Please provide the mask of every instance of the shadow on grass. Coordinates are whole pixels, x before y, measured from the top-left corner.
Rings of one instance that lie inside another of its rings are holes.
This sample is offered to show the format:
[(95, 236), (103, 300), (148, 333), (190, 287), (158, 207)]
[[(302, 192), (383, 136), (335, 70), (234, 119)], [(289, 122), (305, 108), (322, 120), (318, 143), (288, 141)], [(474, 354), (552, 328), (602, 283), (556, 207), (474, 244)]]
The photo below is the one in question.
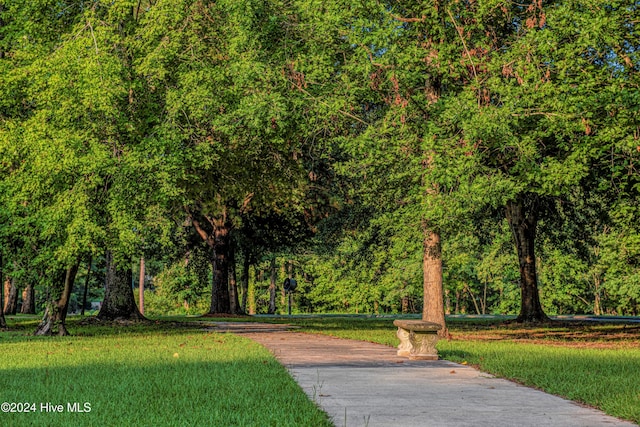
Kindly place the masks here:
[(579, 346), (633, 345), (640, 346), (640, 326), (636, 323), (629, 324), (621, 323), (588, 323), (556, 321), (541, 325), (504, 324), (485, 326), (473, 325), (450, 325), (450, 329), (456, 339), (463, 339), (487, 341), (512, 341), (533, 342)]
[[(187, 361), (168, 353), (164, 359), (145, 364), (130, 360), (91, 363), (65, 367), (45, 366), (3, 370), (3, 402), (20, 402), (22, 413), (2, 413), (3, 424), (12, 426), (51, 425), (144, 425), (150, 426), (211, 425), (241, 426), (258, 425), (298, 426), (302, 425), (329, 426), (327, 416), (314, 406), (280, 365), (272, 359), (263, 358), (210, 362)], [(24, 412), (25, 403), (29, 404), (29, 413)]]
[[(69, 338), (124, 336), (138, 335), (142, 336), (150, 334), (175, 335), (190, 331), (198, 332), (203, 331), (206, 325), (199, 322), (186, 322), (153, 320), (130, 322), (106, 322), (96, 321), (94, 317), (72, 317), (67, 320), (66, 325), (70, 333)], [(13, 316), (8, 323), (8, 328), (0, 332), (0, 342), (26, 342), (66, 338), (55, 335), (51, 336), (33, 336), (39, 321), (31, 318), (24, 318)]]

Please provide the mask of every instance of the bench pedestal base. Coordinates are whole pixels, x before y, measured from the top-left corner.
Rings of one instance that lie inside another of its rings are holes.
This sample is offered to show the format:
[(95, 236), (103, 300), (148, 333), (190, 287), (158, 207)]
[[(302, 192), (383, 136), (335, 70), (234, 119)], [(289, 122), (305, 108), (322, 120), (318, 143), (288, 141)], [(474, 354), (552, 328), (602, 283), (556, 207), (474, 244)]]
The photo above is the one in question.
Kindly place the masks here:
[(407, 357), (411, 360), (438, 360), (438, 354), (435, 346), (439, 338), (437, 332), (441, 329), (440, 325), (430, 322), (415, 320), (395, 320), (394, 325), (398, 327), (397, 336), (400, 340), (398, 347), (397, 355)]

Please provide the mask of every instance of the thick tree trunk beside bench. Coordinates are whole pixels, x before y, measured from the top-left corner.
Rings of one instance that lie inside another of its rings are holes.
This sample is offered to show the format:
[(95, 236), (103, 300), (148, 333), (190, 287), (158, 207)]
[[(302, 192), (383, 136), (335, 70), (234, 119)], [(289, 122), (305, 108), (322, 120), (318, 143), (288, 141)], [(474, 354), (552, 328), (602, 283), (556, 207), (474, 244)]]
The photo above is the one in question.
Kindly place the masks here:
[(418, 320), (405, 320), (397, 319), (393, 322), (398, 328), (397, 335), (400, 340), (397, 353), (398, 356), (408, 356), (410, 360), (438, 360), (438, 354), (435, 346), (439, 338), (437, 334), (442, 327), (441, 325), (435, 323)]

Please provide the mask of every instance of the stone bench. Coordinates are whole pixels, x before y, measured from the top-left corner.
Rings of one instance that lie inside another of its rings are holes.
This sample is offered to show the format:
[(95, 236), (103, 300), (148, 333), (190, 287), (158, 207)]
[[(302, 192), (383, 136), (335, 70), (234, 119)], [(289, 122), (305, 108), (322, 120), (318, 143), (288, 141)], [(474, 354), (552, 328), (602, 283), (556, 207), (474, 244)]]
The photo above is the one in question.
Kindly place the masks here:
[(418, 320), (405, 320), (397, 319), (392, 323), (398, 327), (397, 336), (400, 340), (397, 353), (398, 356), (408, 356), (410, 360), (438, 360), (438, 354), (435, 346), (439, 338), (437, 334), (442, 327), (441, 325), (435, 323)]

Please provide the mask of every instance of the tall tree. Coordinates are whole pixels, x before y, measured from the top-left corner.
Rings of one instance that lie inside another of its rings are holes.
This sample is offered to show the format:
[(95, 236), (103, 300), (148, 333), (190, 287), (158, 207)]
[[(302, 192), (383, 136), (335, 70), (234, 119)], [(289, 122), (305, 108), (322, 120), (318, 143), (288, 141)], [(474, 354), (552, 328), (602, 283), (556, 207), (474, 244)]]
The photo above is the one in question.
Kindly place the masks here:
[(271, 210), (296, 209), (296, 201), (302, 193), (306, 175), (300, 164), (301, 144), (296, 135), (300, 119), (300, 102), (287, 79), (287, 50), (292, 48), (291, 19), (286, 12), (287, 5), (279, 2), (248, 1), (225, 1), (216, 3), (159, 1), (151, 8), (141, 32), (146, 56), (138, 65), (139, 72), (149, 76), (150, 86), (161, 92), (165, 118), (157, 133), (164, 143), (171, 145), (177, 167), (180, 171), (175, 181), (180, 203), (197, 232), (211, 248), (214, 275), (210, 313), (228, 313), (231, 309), (228, 285), (229, 250), (231, 233), (240, 223), (240, 216), (249, 210), (267, 211)]
[(347, 139), (344, 147), (355, 156), (343, 166), (350, 175), (355, 171), (360, 174), (360, 188), (356, 190), (360, 201), (367, 203), (376, 223), (400, 221), (385, 227), (402, 229), (405, 237), (417, 239), (423, 244), (419, 252), (403, 255), (410, 256), (422, 267), (422, 282), (424, 293), (423, 318), (444, 325), (441, 240), (442, 224), (434, 213), (426, 209), (440, 192), (438, 185), (432, 178), (434, 152), (422, 142), (443, 85), (455, 87), (462, 72), (456, 61), (443, 57), (438, 67), (425, 60), (429, 53), (439, 49), (453, 51), (458, 48), (452, 27), (444, 25), (445, 10), (434, 6), (424, 9), (419, 3), (387, 4), (366, 2), (343, 13), (348, 30), (348, 37), (355, 53), (345, 66), (344, 72), (351, 80), (348, 85), (359, 89), (349, 91), (350, 110), (358, 113), (360, 137)]
[(605, 1), (512, 4), (490, 12), (470, 5), (468, 18), (455, 18), (464, 31), (460, 33), (466, 44), (469, 66), (473, 66), (477, 84), (467, 86), (464, 93), (453, 102), (451, 108), (458, 113), (460, 127), (470, 154), (478, 159), (481, 173), (493, 175), (502, 182), (505, 212), (512, 229), (520, 263), (522, 303), (518, 321), (545, 321), (546, 317), (539, 302), (535, 253), (538, 225), (542, 219), (553, 214), (553, 199), (567, 199), (576, 188), (589, 183), (589, 171), (592, 165), (625, 148), (615, 139), (631, 137), (638, 118), (619, 114), (630, 106), (628, 97), (637, 75), (637, 63), (632, 59), (637, 53), (638, 38), (631, 17), (638, 7), (611, 7)]
[[(3, 95), (15, 92), (23, 95), (21, 103), (2, 105), (7, 117), (0, 133), (6, 190), (3, 194), (11, 215), (9, 225), (14, 236), (20, 229), (30, 242), (24, 247), (37, 247), (39, 255), (34, 262), (50, 273), (75, 265), (77, 259), (90, 253), (96, 255), (108, 248), (123, 265), (135, 254), (149, 228), (161, 227), (169, 221), (160, 217), (159, 200), (166, 195), (161, 191), (167, 171), (163, 166), (164, 153), (151, 150), (145, 136), (157, 117), (153, 112), (152, 92), (144, 90), (144, 79), (137, 80), (133, 71), (134, 49), (132, 45), (133, 33), (141, 10), (138, 3), (127, 1), (105, 4), (95, 3), (90, 7), (43, 1), (28, 4), (11, 3), (11, 43), (13, 68), (2, 77), (9, 84), (3, 87)], [(132, 293), (131, 289), (117, 287), (118, 291)], [(33, 32), (24, 38), (16, 37), (25, 32)], [(115, 290), (107, 294), (113, 299)], [(115, 302), (128, 299), (116, 297)], [(114, 307), (109, 301), (105, 307)]]
[[(0, 252), (0, 283), (4, 283), (4, 278), (3, 259), (2, 252)], [(7, 327), (6, 319), (5, 319), (3, 310), (0, 310), (0, 328), (4, 328), (3, 329)], [(3, 306), (4, 304), (3, 296), (0, 294), (1, 299), (0, 300), (0, 306)]]

